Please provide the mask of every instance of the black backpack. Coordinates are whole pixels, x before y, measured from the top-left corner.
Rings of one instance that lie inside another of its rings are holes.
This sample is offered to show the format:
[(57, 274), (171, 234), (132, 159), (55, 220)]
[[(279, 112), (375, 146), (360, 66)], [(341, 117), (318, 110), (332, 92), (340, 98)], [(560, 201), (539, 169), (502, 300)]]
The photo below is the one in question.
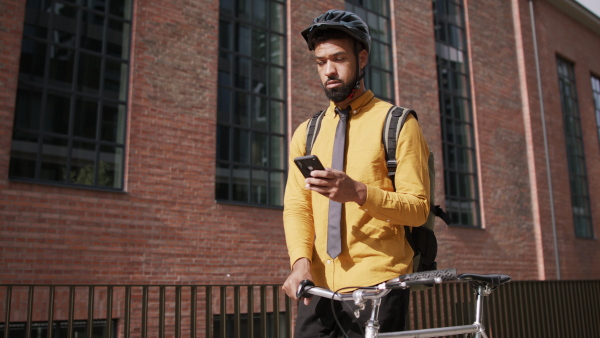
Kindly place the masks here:
[[(437, 264), (435, 261), (437, 254), (437, 241), (434, 232), (435, 217), (438, 216), (448, 225), (452, 223), (450, 218), (439, 205), (434, 204), (435, 181), (434, 154), (430, 151), (428, 161), (430, 181), (430, 200), (431, 206), (429, 215), (426, 223), (419, 227), (413, 227), (405, 226), (405, 233), (407, 240), (414, 252), (413, 263), (414, 272), (428, 271), (437, 269)], [(388, 173), (393, 185), (397, 163), (395, 156), (397, 141), (401, 130), (408, 115), (411, 114), (417, 118), (416, 111), (405, 108), (396, 106), (392, 106), (388, 112), (382, 131), (382, 141), (384, 145)], [(313, 116), (310, 120), (307, 126), (306, 139), (306, 155), (310, 154), (315, 141), (320, 129), (321, 122), (325, 111), (321, 111)]]

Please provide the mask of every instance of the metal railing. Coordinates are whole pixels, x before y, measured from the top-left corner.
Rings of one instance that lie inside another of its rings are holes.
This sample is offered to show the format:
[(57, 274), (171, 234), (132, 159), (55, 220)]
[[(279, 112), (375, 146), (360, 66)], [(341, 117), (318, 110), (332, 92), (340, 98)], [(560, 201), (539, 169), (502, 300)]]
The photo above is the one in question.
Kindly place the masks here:
[[(296, 308), (281, 290), (281, 285), (30, 285), (0, 284), (0, 338), (19, 337), (94, 337), (258, 337), (265, 338), (292, 337), (292, 326)], [(590, 337), (600, 335), (600, 281), (524, 281), (505, 284), (485, 299), (484, 322), (489, 337)], [(410, 312), (407, 321), (410, 329), (467, 324), (473, 321), (474, 296), (467, 283), (447, 283), (425, 291), (411, 292)], [(62, 330), (59, 336), (57, 330)]]
[[(484, 300), (484, 310), (483, 323), (490, 338), (517, 337), (563, 338), (574, 337), (600, 337), (600, 281), (587, 281), (514, 281), (500, 287)], [(411, 293), (411, 309), (408, 322), (410, 329), (468, 324), (474, 321), (475, 296), (467, 283), (447, 283), (428, 290)]]
[(53, 332), (62, 328), (67, 337), (74, 337), (76, 331), (86, 337), (108, 337), (107, 332), (116, 337), (214, 337), (263, 337), (267, 338), (291, 337), (292, 302), (281, 291), (281, 285), (64, 285), (12, 285), (0, 284), (0, 295), (0, 337), (9, 338), (11, 330), (15, 335), (30, 337), (32, 331), (38, 330), (36, 336), (52, 337)]

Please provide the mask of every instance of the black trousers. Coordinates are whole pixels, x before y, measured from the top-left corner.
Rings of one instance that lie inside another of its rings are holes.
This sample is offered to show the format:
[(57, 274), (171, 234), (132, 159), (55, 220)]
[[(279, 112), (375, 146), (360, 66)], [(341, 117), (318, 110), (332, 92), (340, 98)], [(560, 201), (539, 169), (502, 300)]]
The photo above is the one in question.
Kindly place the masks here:
[[(348, 337), (364, 338), (364, 327), (371, 314), (371, 307), (368, 301), (365, 310), (360, 312), (360, 316), (357, 320), (353, 312), (357, 308), (352, 301), (346, 302), (333, 301), (329, 299), (314, 296), (308, 306), (304, 305), (303, 300), (299, 302), (298, 312), (294, 334), (294, 338), (306, 338), (325, 337), (332, 338), (345, 337), (343, 333), (344, 331)], [(405, 329), (405, 321), (409, 303), (409, 290), (402, 290), (398, 289), (392, 291), (382, 299), (379, 314), (380, 333), (387, 332), (401, 331)], [(343, 332), (336, 321), (335, 315), (341, 324)]]

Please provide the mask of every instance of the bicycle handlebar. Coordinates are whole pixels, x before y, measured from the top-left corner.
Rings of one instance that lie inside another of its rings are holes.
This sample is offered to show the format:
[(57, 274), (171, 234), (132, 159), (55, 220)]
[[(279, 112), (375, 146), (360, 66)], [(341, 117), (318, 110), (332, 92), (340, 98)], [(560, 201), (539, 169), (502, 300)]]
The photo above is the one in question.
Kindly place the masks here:
[(340, 301), (351, 300), (356, 300), (356, 296), (362, 299), (374, 299), (381, 298), (387, 294), (389, 290), (398, 288), (405, 289), (415, 285), (424, 285), (439, 284), (444, 282), (457, 280), (456, 269), (446, 269), (444, 270), (439, 270), (420, 272), (403, 275), (390, 281), (382, 283), (373, 287), (362, 287), (351, 293), (340, 293), (320, 287), (316, 287), (312, 281), (308, 280), (302, 281), (298, 287), (296, 295), (298, 299), (303, 298), (309, 298), (313, 295)]

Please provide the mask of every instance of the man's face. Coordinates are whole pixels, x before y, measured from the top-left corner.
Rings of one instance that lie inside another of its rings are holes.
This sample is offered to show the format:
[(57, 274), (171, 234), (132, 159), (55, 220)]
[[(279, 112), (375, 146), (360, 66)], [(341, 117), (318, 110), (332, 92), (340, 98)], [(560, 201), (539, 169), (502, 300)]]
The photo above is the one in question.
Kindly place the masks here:
[(314, 50), (318, 71), (326, 96), (335, 103), (339, 103), (347, 99), (356, 84), (357, 77), (356, 73), (357, 67), (356, 62), (357, 62), (354, 50), (354, 40), (350, 39), (333, 39), (319, 43)]

